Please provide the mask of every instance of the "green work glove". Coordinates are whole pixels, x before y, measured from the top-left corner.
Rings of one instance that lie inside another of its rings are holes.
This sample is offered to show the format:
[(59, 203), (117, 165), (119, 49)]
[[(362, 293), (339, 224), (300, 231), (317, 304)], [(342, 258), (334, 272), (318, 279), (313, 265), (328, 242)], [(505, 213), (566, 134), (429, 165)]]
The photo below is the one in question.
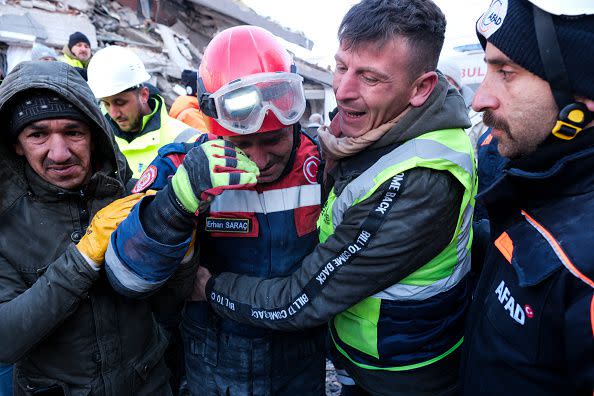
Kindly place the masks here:
[(228, 141), (217, 139), (205, 143), (190, 150), (172, 178), (172, 187), (178, 201), (188, 212), (196, 214), (203, 211), (214, 197), (229, 189), (240, 189), (256, 185), (259, 172), (257, 165), (249, 159), (243, 152)]

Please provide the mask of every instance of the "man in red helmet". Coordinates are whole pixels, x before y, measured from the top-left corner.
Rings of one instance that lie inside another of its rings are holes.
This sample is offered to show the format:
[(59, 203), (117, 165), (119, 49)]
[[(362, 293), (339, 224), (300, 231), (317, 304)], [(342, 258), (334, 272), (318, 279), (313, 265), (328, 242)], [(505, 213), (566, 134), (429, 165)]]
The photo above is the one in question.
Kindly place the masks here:
[[(180, 247), (188, 241), (183, 230), (195, 228), (197, 236), (196, 252), (200, 252), (200, 264), (214, 272), (230, 271), (247, 275), (269, 278), (290, 275), (317, 244), (316, 222), (320, 213), (321, 191), (317, 178), (320, 154), (315, 143), (302, 132), (298, 122), (305, 109), (305, 100), (301, 77), (296, 73), (291, 57), (268, 31), (254, 26), (241, 26), (226, 30), (217, 35), (207, 47), (199, 70), (198, 97), (210, 133), (224, 138), (196, 144), (189, 152), (184, 144), (166, 146), (138, 182), (135, 191), (164, 187), (153, 200), (144, 200), (137, 211), (131, 214), (113, 237), (107, 252), (106, 266), (109, 279), (115, 289), (128, 296), (142, 296), (157, 289), (175, 270), (174, 262), (185, 253)], [(186, 303), (183, 313), (182, 328), (188, 384), (192, 394), (271, 395), (324, 395), (325, 364), (324, 326), (289, 333), (253, 327), (217, 316), (206, 302), (191, 301)]]
[[(325, 184), (331, 188), (318, 222), (320, 242), (291, 275), (269, 279), (226, 272), (200, 277), (207, 269), (200, 269), (197, 296), (202, 293), (214, 311), (222, 317), (270, 329), (290, 331), (329, 322), (334, 355), (359, 386), (371, 394), (407, 396), (458, 396), (458, 376), (465, 315), (470, 295), (470, 247), (472, 243), (472, 219), (476, 181), (474, 152), (464, 129), (470, 125), (463, 100), (436, 68), (445, 33), (445, 16), (431, 0), (363, 0), (351, 8), (341, 23), (333, 84), (339, 110), (328, 131), (320, 130), (319, 137), (329, 162)], [(230, 127), (248, 130), (255, 113), (248, 104), (274, 102), (278, 112), (288, 118), (292, 113), (271, 95), (263, 95), (261, 90), (240, 92), (243, 82), (232, 82), (203, 102), (230, 121)], [(176, 196), (192, 209), (207, 205), (208, 195), (195, 179), (213, 158), (188, 156), (173, 178), (173, 186), (184, 186), (183, 180), (192, 180), (192, 189), (178, 188)], [(182, 232), (180, 223), (165, 227), (168, 234), (174, 226), (181, 236), (168, 242), (159, 234), (157, 240), (173, 250), (189, 238), (191, 227)], [(237, 183), (250, 183), (249, 172), (236, 175)], [(209, 353), (209, 344), (193, 345), (197, 353)], [(254, 253), (259, 263), (267, 263), (262, 250)], [(228, 167), (242, 162), (228, 157)], [(160, 259), (175, 268), (175, 263), (161, 255)], [(129, 233), (132, 244), (139, 236)], [(288, 254), (292, 245), (282, 245)]]

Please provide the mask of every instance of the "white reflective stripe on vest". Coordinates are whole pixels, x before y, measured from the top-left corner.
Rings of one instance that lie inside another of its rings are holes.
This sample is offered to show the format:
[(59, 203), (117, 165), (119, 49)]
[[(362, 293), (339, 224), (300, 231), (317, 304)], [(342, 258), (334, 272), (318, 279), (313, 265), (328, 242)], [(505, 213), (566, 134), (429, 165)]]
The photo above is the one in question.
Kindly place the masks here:
[(427, 139), (413, 139), (403, 144), (394, 150), (382, 157), (368, 169), (347, 185), (347, 186), (336, 199), (333, 206), (332, 213), (333, 225), (335, 229), (342, 221), (343, 215), (353, 204), (358, 199), (362, 197), (375, 186), (374, 178), (381, 172), (393, 165), (401, 163), (411, 158), (416, 157), (425, 159), (442, 158), (456, 164), (472, 176), (473, 172), (473, 163), (470, 154), (460, 152), (453, 150), (441, 143)]
[(261, 193), (251, 190), (227, 190), (214, 199), (210, 207), (210, 212), (230, 212), (269, 213), (292, 210), (297, 208), (321, 204), (321, 188), (319, 184), (313, 184), (311, 185), (301, 185), (283, 189), (269, 190)]
[(460, 280), (469, 272), (471, 265), (471, 255), (468, 246), (472, 224), (472, 219), (473, 209), (472, 205), (467, 204), (462, 216), (462, 222), (460, 226), (460, 232), (458, 236), (457, 247), (457, 256), (458, 262), (451, 275), (426, 286), (418, 286), (402, 284), (397, 283), (378, 293), (371, 297), (389, 300), (424, 300), (446, 291), (457, 285)]
[(472, 227), (472, 220), (474, 209), (472, 205), (469, 203), (465, 207), (462, 218), (462, 223), (460, 226), (460, 232), (458, 236), (457, 252), (458, 254), (458, 263), (462, 263), (467, 259), (470, 269), (470, 262), (471, 256), (469, 244)]
[(452, 274), (447, 277), (437, 281), (430, 285), (420, 286), (400, 284), (396, 284), (372, 296), (372, 297), (387, 300), (425, 300), (434, 296), (440, 293), (445, 292), (456, 286), (459, 282), (470, 270), (470, 255), (467, 255), (465, 259), (457, 264)]

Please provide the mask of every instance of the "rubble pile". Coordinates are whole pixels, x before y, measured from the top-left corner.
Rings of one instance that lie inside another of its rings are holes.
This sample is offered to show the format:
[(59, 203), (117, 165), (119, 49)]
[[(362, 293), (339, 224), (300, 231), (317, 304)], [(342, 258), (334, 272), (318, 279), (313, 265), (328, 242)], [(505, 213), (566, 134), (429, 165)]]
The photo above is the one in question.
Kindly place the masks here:
[[(302, 34), (285, 28), (257, 14), (238, 0), (218, 0), (214, 2), (205, 0), (0, 0), (0, 79), (19, 62), (30, 59), (31, 47), (37, 42), (61, 51), (72, 32), (79, 31), (88, 37), (94, 52), (108, 45), (120, 45), (129, 47), (137, 53), (153, 78), (149, 82), (158, 87), (169, 107), (177, 96), (186, 92), (179, 84), (183, 69), (197, 69), (202, 57), (202, 50), (216, 33), (230, 27), (243, 24), (254, 24), (266, 28), (291, 45), (310, 50), (313, 43)], [(307, 105), (304, 121), (313, 112), (326, 113), (333, 108), (330, 71), (295, 57), (298, 72), (303, 76)], [(330, 104), (327, 97), (332, 97)]]

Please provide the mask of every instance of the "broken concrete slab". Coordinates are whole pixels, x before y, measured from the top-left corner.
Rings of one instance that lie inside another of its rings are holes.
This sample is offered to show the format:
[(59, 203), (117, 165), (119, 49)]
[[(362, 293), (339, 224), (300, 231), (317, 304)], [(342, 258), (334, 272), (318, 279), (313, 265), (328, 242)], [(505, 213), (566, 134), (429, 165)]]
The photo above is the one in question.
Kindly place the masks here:
[(44, 10), (51, 12), (55, 12), (56, 11), (56, 7), (54, 4), (47, 1), (39, 0), (33, 0), (32, 3), (34, 8), (36, 8)]
[(168, 27), (164, 25), (158, 24), (158, 33), (160, 34), (163, 41), (163, 46), (168, 55), (170, 60), (168, 74), (175, 76), (180, 76), (182, 71), (185, 69), (189, 69), (192, 67), (189, 61), (183, 56), (178, 47), (173, 31)]
[(129, 8), (120, 6), (122, 8), (121, 9), (117, 11), (123, 21), (125, 21), (128, 25), (132, 27), (136, 27), (142, 25), (142, 24), (136, 13)]
[(155, 44), (147, 43), (139, 41), (131, 40), (130, 39), (118, 34), (110, 32), (102, 32), (97, 32), (97, 39), (105, 43), (114, 44), (122, 44), (136, 46), (153, 48), (157, 50), (160, 50), (162, 46), (161, 44)]
[[(25, 9), (20, 7), (8, 5), (0, 5), (0, 16), (9, 15), (8, 19), (8, 23), (0, 22), (1, 29), (3, 30), (20, 32), (15, 26), (16, 21), (15, 16), (25, 16), (29, 21), (26, 26), (35, 26), (33, 34), (47, 45), (59, 48), (66, 44), (70, 35), (76, 31), (80, 31), (88, 37), (92, 48), (97, 48), (96, 32), (94, 26), (89, 18), (86, 14), (73, 15), (47, 11), (38, 9)], [(20, 18), (21, 24), (24, 19)], [(26, 33), (30, 34), (30, 30)]]
[(91, 12), (93, 9), (95, 5), (95, 1), (93, 0), (60, 0), (60, 3), (61, 2), (72, 9), (74, 9), (83, 12)]
[(41, 40), (45, 40), (48, 38), (48, 34), (45, 28), (38, 23), (36, 21), (28, 11), (21, 15), (9, 12), (5, 14), (3, 14), (0, 8), (0, 31), (4, 32), (3, 35), (7, 37), (12, 36), (19, 37), (19, 35), (31, 36), (39, 38)]

